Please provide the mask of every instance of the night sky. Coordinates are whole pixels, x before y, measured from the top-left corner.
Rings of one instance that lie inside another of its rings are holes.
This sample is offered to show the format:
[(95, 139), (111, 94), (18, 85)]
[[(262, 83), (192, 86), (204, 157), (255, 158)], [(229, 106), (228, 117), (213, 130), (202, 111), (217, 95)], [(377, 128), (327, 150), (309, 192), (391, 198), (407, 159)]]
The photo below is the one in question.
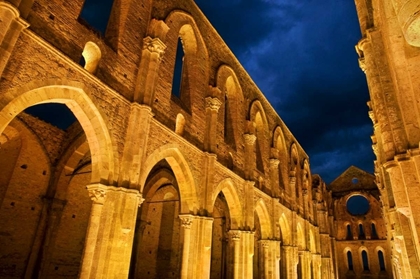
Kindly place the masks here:
[[(353, 47), (361, 37), (354, 1), (348, 0), (195, 0), (198, 5), (268, 99), (310, 157), (312, 174), (318, 173), (328, 184), (352, 164), (368, 172), (373, 172), (373, 161), (374, 157), (371, 147), (372, 124), (368, 116), (368, 108), (366, 103), (369, 99), (365, 76), (358, 66), (357, 55)], [(103, 19), (106, 24), (109, 11), (101, 0), (87, 0), (81, 17), (90, 22)], [(52, 114), (53, 107), (47, 111)], [(100, 26), (96, 28), (103, 32)]]
[(368, 108), (366, 103), (369, 99), (365, 76), (358, 66), (357, 54), (354, 47), (361, 37), (354, 0), (212, 0), (196, 0), (197, 4), (233, 52), (292, 132), (309, 156), (312, 173), (318, 173), (328, 184), (352, 164), (368, 172), (373, 172), (373, 163), (374, 157), (371, 146), (372, 123), (368, 116)]

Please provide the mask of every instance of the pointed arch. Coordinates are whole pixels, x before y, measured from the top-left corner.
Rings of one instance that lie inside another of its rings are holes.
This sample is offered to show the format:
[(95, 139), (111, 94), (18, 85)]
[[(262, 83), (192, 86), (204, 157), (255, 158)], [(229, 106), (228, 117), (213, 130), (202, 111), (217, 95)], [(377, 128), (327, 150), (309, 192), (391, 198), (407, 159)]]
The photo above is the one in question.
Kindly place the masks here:
[(288, 161), (288, 153), (283, 132), (280, 126), (276, 126), (273, 133), (272, 146), (276, 151), (275, 155), (279, 161), (279, 181), (280, 186), (283, 190), (286, 189), (286, 184), (288, 183), (287, 179), (289, 175), (288, 174), (287, 159)]
[(147, 157), (146, 162), (141, 171), (140, 182), (141, 187), (140, 192), (142, 192), (147, 178), (153, 167), (161, 160), (166, 160), (170, 166), (176, 178), (178, 184), (181, 202), (181, 209), (180, 213), (196, 213), (199, 207), (195, 183), (191, 170), (188, 163), (176, 145), (169, 144), (160, 147)]
[(283, 212), (279, 220), (280, 230), (280, 239), (283, 245), (291, 245), (292, 243), (291, 236), (291, 232), (288, 220), (284, 213)]
[(304, 250), (306, 248), (305, 241), (304, 232), (300, 223), (298, 223), (297, 226), (297, 245), (299, 250)]
[(259, 199), (255, 205), (255, 212), (256, 212), (260, 222), (261, 230), (261, 238), (263, 239), (267, 239), (272, 237), (272, 228), (270, 215), (264, 202), (263, 199)]
[[(207, 89), (209, 76), (208, 51), (201, 34), (193, 17), (184, 11), (176, 10), (170, 13), (164, 21), (168, 28), (160, 30), (165, 34), (157, 34), (158, 37), (164, 38), (164, 42), (167, 46), (163, 59), (164, 63), (168, 65), (167, 69), (174, 69), (176, 52), (176, 45), (180, 39), (184, 54), (182, 65), (182, 71), (180, 85), (181, 90), (180, 95), (181, 106), (191, 113), (193, 107), (191, 102), (192, 98), (191, 94)], [(162, 72), (160, 76), (167, 82), (172, 84), (173, 78), (173, 73), (168, 75)], [(173, 88), (171, 86), (165, 88)]]
[(211, 202), (211, 207), (213, 207), (215, 203), (217, 197), (220, 192), (222, 192), (226, 199), (227, 205), (228, 203), (229, 212), (231, 220), (231, 229), (236, 229), (240, 228), (243, 224), (243, 205), (239, 197), (234, 183), (231, 178), (226, 178), (220, 182), (216, 188), (213, 192)]
[(243, 107), (244, 99), (242, 89), (237, 77), (232, 68), (226, 65), (221, 65), (217, 71), (216, 78), (216, 87), (223, 93), (221, 99), (224, 100), (224, 137), (224, 141), (231, 146), (235, 151), (239, 143), (242, 128), (243, 114), (244, 116)]
[(115, 153), (116, 147), (113, 143), (107, 124), (103, 116), (89, 94), (84, 85), (76, 82), (69, 82), (61, 80), (49, 80), (41, 82), (37, 81), (30, 83), (23, 87), (10, 90), (1, 96), (0, 103), (0, 134), (12, 119), (25, 109), (34, 105), (46, 103), (58, 103), (65, 104), (73, 113), (81, 125), (86, 135), (92, 155), (92, 171), (91, 182), (96, 183), (113, 184), (118, 173), (117, 163)]
[(268, 122), (263, 108), (259, 100), (254, 100), (251, 105), (249, 113), (249, 118), (253, 125), (255, 129), (256, 141), (256, 163), (257, 169), (264, 173), (266, 168), (264, 158), (268, 158), (268, 141), (267, 143), (268, 135)]

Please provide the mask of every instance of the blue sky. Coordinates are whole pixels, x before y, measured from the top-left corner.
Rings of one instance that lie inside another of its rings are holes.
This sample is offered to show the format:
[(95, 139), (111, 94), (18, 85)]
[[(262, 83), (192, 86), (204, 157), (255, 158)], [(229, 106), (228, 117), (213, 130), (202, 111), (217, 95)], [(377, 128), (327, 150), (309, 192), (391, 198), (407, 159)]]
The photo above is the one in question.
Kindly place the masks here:
[(361, 37), (354, 1), (350, 0), (225, 0), (195, 0), (198, 5), (231, 49), (309, 155), (312, 172), (320, 174), (328, 184), (351, 165), (353, 165), (372, 173), (374, 156), (371, 147), (372, 124), (368, 116), (368, 108), (366, 103), (369, 99), (365, 76), (358, 66), (357, 55), (353, 47)]

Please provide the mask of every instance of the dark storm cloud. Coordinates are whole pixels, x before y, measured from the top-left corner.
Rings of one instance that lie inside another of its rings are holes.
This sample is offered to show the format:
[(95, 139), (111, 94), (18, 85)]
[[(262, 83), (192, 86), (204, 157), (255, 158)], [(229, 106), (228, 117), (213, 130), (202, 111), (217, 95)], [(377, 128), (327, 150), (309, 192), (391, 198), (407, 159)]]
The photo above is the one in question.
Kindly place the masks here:
[(314, 173), (319, 173), (329, 183), (349, 166), (353, 164), (372, 173), (373, 159), (370, 137), (372, 133), (372, 125), (367, 114), (368, 94), (364, 75), (358, 67), (354, 46), (361, 37), (353, 0), (312, 0), (300, 1), (288, 0), (214, 1), (196, 0), (197, 3), (250, 74), (253, 79), (273, 105), (310, 157), (311, 167)]

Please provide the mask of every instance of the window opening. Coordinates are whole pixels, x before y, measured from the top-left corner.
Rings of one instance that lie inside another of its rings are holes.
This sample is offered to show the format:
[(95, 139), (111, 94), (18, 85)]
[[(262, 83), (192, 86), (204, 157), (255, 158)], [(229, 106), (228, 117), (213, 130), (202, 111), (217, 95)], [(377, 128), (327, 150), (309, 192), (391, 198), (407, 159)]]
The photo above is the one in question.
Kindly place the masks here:
[(346, 239), (349, 240), (353, 239), (353, 237), (350, 224), (348, 224), (347, 227), (347, 235)]
[(377, 239), (379, 238), (377, 233), (375, 224), (373, 223), (372, 222), (371, 227), (372, 234), (371, 237), (373, 239)]
[(182, 85), (183, 70), (184, 54), (183, 47), (181, 38), (179, 37), (176, 51), (175, 64), (173, 76), (172, 87), (172, 94), (177, 97), (181, 99), (181, 95), (182, 89), (181, 87)]
[(364, 231), (363, 226), (362, 224), (359, 224), (359, 239), (365, 239), (365, 235)]
[(380, 271), (385, 271), (385, 265), (384, 256), (382, 251), (378, 251), (378, 257), (380, 269)]
[(353, 270), (353, 264), (352, 255), (351, 251), (348, 251), (347, 254), (347, 258), (348, 268), (349, 270)]
[(85, 0), (79, 17), (79, 21), (100, 34), (103, 37), (105, 34), (110, 17), (113, 4), (113, 0)]
[(365, 271), (369, 271), (368, 257), (367, 252), (363, 250), (362, 253), (362, 254), (363, 270)]

